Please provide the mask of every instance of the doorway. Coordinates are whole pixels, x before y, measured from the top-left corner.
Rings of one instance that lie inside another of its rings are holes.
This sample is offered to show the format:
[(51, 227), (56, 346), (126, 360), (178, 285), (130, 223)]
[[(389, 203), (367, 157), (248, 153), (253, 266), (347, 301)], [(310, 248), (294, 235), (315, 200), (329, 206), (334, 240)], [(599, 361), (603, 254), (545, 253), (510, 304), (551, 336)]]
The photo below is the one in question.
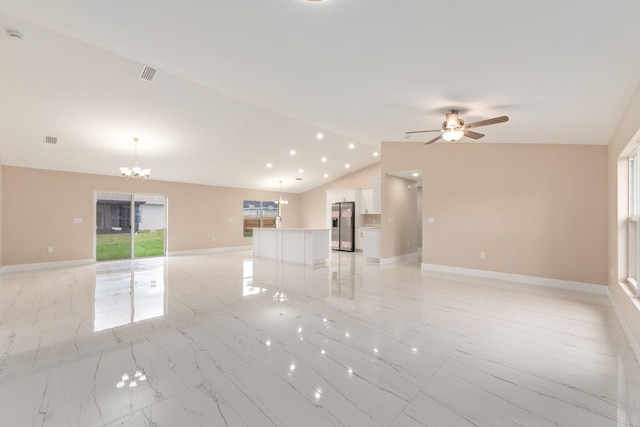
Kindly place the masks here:
[(163, 195), (156, 195), (104, 192), (97, 192), (95, 197), (96, 209), (96, 230), (95, 249), (96, 261), (104, 261), (164, 256), (166, 252), (167, 197)]

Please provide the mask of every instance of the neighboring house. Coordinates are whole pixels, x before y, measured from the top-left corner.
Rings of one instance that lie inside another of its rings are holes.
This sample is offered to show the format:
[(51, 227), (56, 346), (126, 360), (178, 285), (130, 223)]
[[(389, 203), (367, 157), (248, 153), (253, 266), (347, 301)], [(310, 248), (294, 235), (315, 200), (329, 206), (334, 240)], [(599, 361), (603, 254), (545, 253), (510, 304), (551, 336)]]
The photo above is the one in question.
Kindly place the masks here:
[(138, 207), (136, 205), (136, 215), (140, 217), (139, 228), (140, 231), (152, 231), (164, 229), (165, 223), (165, 208), (164, 203), (156, 203), (148, 201)]
[[(131, 233), (131, 201), (115, 200), (97, 200), (96, 207), (96, 234), (106, 234)], [(141, 211), (141, 206), (147, 202), (142, 201), (135, 201), (134, 231), (140, 231)]]
[[(131, 194), (121, 193), (97, 192), (96, 209), (96, 234), (105, 234), (130, 233), (132, 220), (131, 211)], [(133, 219), (135, 232), (142, 231), (151, 231), (164, 229), (165, 225), (165, 197), (156, 195), (135, 195), (134, 210), (135, 208)]]

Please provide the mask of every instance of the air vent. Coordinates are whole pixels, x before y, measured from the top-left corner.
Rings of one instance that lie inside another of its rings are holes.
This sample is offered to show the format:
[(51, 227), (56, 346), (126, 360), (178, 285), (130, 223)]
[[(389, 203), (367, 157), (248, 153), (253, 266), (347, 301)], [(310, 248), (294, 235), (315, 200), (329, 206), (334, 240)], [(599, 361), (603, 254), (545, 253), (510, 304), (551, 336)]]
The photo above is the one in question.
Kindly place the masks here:
[(298, 181), (300, 181), (304, 178), (299, 177), (294, 178)]
[(44, 142), (48, 144), (51, 144), (56, 145), (57, 143), (57, 137), (47, 136), (44, 137)]
[(141, 72), (139, 76), (140, 79), (148, 81), (153, 81), (158, 71), (158, 70), (145, 65), (144, 65)]

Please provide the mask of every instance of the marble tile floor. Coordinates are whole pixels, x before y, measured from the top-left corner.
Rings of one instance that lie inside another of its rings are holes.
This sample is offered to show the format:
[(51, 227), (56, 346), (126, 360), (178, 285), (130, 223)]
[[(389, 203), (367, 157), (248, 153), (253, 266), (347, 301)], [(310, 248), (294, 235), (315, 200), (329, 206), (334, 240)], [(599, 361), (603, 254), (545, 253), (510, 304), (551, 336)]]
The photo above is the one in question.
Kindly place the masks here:
[(73, 268), (5, 274), (0, 279), (0, 426), (395, 426), (599, 426), (640, 426), (640, 370), (606, 296), (459, 276), (421, 272), (418, 262), (386, 266), (366, 261), (360, 254), (333, 253), (327, 265), (311, 267), (252, 257), (248, 251), (218, 255), (178, 257), (104, 263)]

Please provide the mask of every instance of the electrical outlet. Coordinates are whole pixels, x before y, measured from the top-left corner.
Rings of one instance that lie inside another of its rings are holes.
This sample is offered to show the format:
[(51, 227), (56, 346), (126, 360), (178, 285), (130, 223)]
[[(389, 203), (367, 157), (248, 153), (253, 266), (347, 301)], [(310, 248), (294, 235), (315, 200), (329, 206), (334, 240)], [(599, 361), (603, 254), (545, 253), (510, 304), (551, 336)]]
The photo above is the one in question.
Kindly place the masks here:
[(213, 237), (212, 240), (212, 242), (216, 242), (216, 237)]
[(480, 252), (480, 259), (485, 259), (486, 257), (486, 253), (484, 252)]
[(47, 249), (48, 253), (52, 253), (54, 252), (54, 248), (52, 247), (48, 247)]

